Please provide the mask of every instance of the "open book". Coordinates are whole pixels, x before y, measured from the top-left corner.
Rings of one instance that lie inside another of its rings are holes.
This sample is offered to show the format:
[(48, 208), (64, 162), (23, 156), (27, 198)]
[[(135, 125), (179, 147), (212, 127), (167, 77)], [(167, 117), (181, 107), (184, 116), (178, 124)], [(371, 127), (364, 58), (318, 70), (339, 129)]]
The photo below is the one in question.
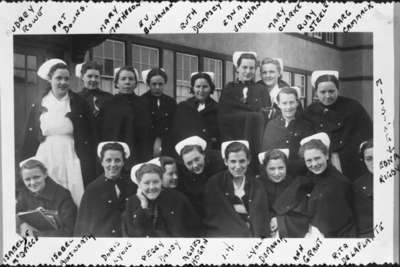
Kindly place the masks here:
[(30, 225), (40, 231), (53, 230), (54, 230), (58, 229), (55, 217), (57, 216), (57, 211), (53, 211), (41, 209), (38, 209), (29, 211), (23, 212), (21, 212), (17, 213), (17, 215), (21, 221), (28, 223)]

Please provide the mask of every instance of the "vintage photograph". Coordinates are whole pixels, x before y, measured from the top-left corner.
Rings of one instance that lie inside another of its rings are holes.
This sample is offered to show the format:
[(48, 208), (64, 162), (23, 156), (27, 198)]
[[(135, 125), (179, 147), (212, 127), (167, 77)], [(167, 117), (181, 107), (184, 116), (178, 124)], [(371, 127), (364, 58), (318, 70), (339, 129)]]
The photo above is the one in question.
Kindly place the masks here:
[(55, 237), (81, 237), (88, 234), (97, 237), (194, 237), (365, 238), (374, 236), (373, 191), (373, 32), (314, 32), (310, 33), (269, 33), (127, 34), (13, 35), (14, 67), (15, 195), (17, 233), (22, 236)]

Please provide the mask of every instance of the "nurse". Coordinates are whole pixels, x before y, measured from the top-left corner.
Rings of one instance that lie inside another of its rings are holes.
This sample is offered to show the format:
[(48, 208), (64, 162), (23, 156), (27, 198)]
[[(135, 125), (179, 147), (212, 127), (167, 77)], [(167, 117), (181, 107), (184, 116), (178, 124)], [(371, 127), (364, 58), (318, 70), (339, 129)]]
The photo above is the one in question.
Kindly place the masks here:
[(357, 232), (357, 236), (362, 238), (373, 237), (374, 228), (373, 221), (373, 155), (373, 140), (371, 139), (363, 142), (360, 146), (360, 155), (363, 162), (366, 166), (367, 170), (364, 174), (354, 181), (353, 185), (354, 197), (354, 206), (356, 218)]
[(301, 141), (300, 155), (303, 157), (308, 170), (307, 175), (297, 177), (278, 198), (274, 204), (274, 210), (276, 211), (278, 224), (279, 236), (300, 238), (305, 237), (313, 238), (320, 237), (332, 238), (345, 237), (353, 237), (355, 233), (355, 228), (354, 219), (351, 202), (351, 187), (348, 179), (339, 172), (329, 161), (330, 156), (329, 152), (330, 140), (327, 134), (322, 132), (305, 138)]
[(238, 80), (230, 82), (225, 86), (222, 92), (219, 104), (219, 119), (218, 121), (220, 129), (222, 141), (240, 139), (244, 139), (249, 141), (251, 149), (251, 155), (256, 158), (261, 146), (261, 140), (266, 121), (268, 120), (271, 104), (270, 96), (266, 92), (265, 86), (258, 84), (254, 81), (257, 64), (256, 52), (235, 52), (233, 55), (233, 61), (238, 73)]
[(126, 163), (128, 169), (132, 166), (134, 162), (142, 162), (151, 159), (152, 153), (151, 122), (151, 118), (150, 113), (147, 108), (146, 103), (135, 94), (134, 89), (136, 88), (138, 76), (136, 69), (130, 66), (126, 66), (115, 70), (114, 83), (118, 93), (105, 105), (100, 114), (100, 137), (102, 141), (106, 141), (113, 140), (127, 143), (131, 151), (135, 151), (130, 156)]
[(127, 144), (122, 142), (112, 142), (103, 142), (98, 145), (98, 156), (104, 171), (100, 176), (87, 187), (83, 196), (76, 223), (74, 233), (75, 236), (81, 236), (91, 234), (97, 237), (122, 237), (121, 225), (122, 221), (122, 216), (128, 197), (136, 193), (137, 186), (122, 172), (126, 161), (130, 155), (130, 150)]
[(210, 72), (196, 72), (191, 74), (191, 89), (192, 97), (178, 104), (176, 115), (174, 120), (173, 133), (173, 137), (176, 143), (185, 138), (196, 135), (207, 141), (207, 147), (214, 149), (219, 149), (220, 143), (220, 136), (217, 117), (218, 111), (217, 109), (218, 105), (211, 97), (215, 89), (214, 78), (214, 73)]
[(177, 153), (180, 157), (180, 162), (178, 162), (178, 169), (180, 180), (178, 186), (178, 190), (184, 193), (188, 197), (198, 214), (203, 217), (204, 215), (204, 208), (203, 203), (205, 186), (209, 178), (213, 175), (221, 171), (225, 168), (220, 152), (212, 149), (207, 149), (207, 142), (203, 139), (197, 136), (192, 136), (180, 141), (175, 147)]
[(326, 132), (329, 136), (331, 140), (331, 145), (330, 149), (331, 155), (331, 160), (335, 167), (347, 177), (353, 181), (364, 173), (365, 167), (359, 159), (358, 153), (359, 145), (362, 141), (372, 138), (373, 130), (371, 119), (363, 107), (355, 100), (345, 97), (339, 95), (339, 75), (337, 71), (314, 71), (312, 75), (312, 82), (318, 101), (310, 105), (305, 111), (305, 117), (312, 122), (314, 132)]
[(276, 117), (268, 122), (265, 128), (262, 144), (262, 150), (264, 151), (272, 149), (283, 148), (289, 149), (289, 155), (287, 167), (290, 174), (295, 176), (306, 172), (306, 167), (303, 160), (298, 156), (298, 152), (300, 145), (300, 141), (313, 133), (312, 123), (304, 119), (302, 113), (296, 112), (299, 104), (298, 97), (298, 92), (295, 88), (289, 87), (284, 88), (280, 89), (276, 97), (278, 105), (281, 111), (281, 113)]
[(138, 187), (137, 193), (129, 198), (125, 211), (123, 222), (124, 236), (131, 237), (191, 237), (198, 236), (201, 230), (200, 219), (194, 210), (188, 199), (180, 192), (167, 188), (162, 188), (162, 168), (152, 163), (136, 164), (131, 171), (131, 178), (133, 182), (137, 183)]
[(177, 188), (178, 184), (179, 184), (177, 164), (176, 160), (174, 158), (166, 156), (160, 156), (162, 157), (155, 158), (147, 162), (147, 163), (151, 163), (156, 165), (162, 168), (163, 173), (162, 174), (162, 184), (163, 188)]
[(161, 155), (173, 155), (173, 142), (171, 139), (171, 131), (177, 105), (175, 99), (169, 96), (164, 93), (164, 88), (168, 80), (167, 74), (163, 68), (154, 68), (142, 71), (142, 75), (143, 81), (149, 86), (149, 90), (140, 97), (147, 103), (148, 112), (151, 114), (151, 142), (153, 149), (153, 156), (157, 157)]
[(235, 140), (222, 143), (221, 148), (221, 152), (228, 170), (220, 172), (210, 178), (206, 186), (204, 200), (206, 215), (204, 221), (206, 228), (206, 236), (211, 237), (259, 237), (264, 238), (270, 236), (270, 218), (268, 200), (267, 194), (261, 181), (247, 171), (251, 160), (248, 140)]
[(111, 98), (113, 95), (100, 89), (102, 66), (95, 61), (88, 61), (76, 65), (75, 69), (75, 73), (76, 77), (81, 78), (83, 82), (83, 87), (79, 94), (86, 100), (94, 117), (97, 118), (100, 111), (104, 106), (105, 102)]
[(60, 59), (49, 59), (41, 65), (38, 71), (38, 76), (48, 82), (49, 86), (43, 95), (39, 96), (32, 105), (28, 119), (22, 151), (22, 158), (28, 158), (34, 156), (39, 160), (47, 167), (48, 174), (54, 181), (70, 191), (75, 204), (79, 205), (85, 186), (95, 179), (95, 125), (93, 116), (85, 100), (75, 93), (70, 90), (70, 72), (66, 63)]

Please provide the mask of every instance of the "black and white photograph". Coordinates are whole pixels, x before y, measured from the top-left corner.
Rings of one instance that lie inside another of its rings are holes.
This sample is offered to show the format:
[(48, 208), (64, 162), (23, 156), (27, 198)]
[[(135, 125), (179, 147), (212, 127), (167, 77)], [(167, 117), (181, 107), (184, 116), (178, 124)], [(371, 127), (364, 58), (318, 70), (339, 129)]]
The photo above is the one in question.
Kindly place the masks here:
[(232, 2), (32, 3), (1, 4), (0, 36), (1, 44), (0, 114), (1, 188), (0, 252), (3, 264), (58, 264), (153, 265), (292, 264), (359, 264), (393, 262), (399, 259), (399, 191), (398, 110), (395, 45), (395, 14), (393, 5), (374, 3), (297, 2), (292, 3)]

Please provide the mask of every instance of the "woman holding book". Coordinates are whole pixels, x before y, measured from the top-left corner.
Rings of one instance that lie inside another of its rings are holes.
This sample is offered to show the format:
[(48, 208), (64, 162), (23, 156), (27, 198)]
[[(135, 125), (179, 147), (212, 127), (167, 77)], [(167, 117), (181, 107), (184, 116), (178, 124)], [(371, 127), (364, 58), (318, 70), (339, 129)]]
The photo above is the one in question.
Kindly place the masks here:
[[(66, 189), (52, 180), (48, 175), (47, 170), (43, 163), (33, 158), (31, 158), (20, 163), (20, 173), (25, 187), (18, 193), (16, 206), (17, 218), (17, 232), (24, 236), (44, 236), (51, 237), (72, 236), (73, 229), (76, 217), (77, 209), (74, 203), (70, 192)], [(39, 222), (46, 222), (44, 225)]]

